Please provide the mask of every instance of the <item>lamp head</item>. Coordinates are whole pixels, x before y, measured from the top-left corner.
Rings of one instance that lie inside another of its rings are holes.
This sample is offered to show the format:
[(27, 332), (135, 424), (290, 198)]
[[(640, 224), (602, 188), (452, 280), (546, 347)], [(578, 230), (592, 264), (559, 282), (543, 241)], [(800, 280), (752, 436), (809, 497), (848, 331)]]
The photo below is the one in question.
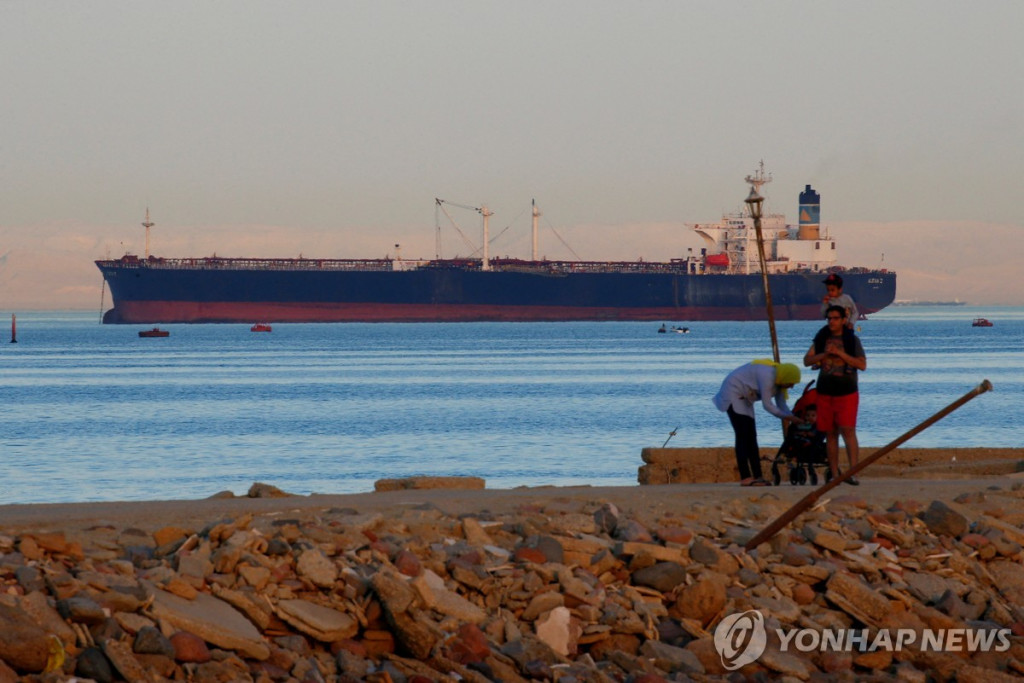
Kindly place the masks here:
[(757, 192), (756, 188), (752, 186), (749, 194), (745, 201), (749, 206), (751, 215), (753, 218), (758, 219), (762, 217), (762, 205), (764, 198)]

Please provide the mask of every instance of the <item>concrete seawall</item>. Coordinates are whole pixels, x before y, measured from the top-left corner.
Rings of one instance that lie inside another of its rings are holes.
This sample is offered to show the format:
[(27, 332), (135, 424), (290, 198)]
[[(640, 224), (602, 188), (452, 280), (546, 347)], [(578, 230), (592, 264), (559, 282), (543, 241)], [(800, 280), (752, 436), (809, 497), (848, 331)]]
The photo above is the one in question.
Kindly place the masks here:
[[(930, 478), (954, 479), (1004, 475), (1024, 471), (1024, 448), (965, 448), (931, 449), (897, 449), (863, 471), (863, 477)], [(640, 456), (645, 464), (638, 469), (638, 483), (645, 484), (698, 483), (734, 482), (739, 480), (733, 448), (729, 447), (701, 448), (652, 448), (643, 448)], [(770, 463), (778, 450), (773, 448), (763, 448), (761, 452), (765, 474), (770, 473)], [(879, 447), (861, 447), (861, 458), (867, 458)], [(841, 447), (840, 466), (845, 468), (846, 456)]]

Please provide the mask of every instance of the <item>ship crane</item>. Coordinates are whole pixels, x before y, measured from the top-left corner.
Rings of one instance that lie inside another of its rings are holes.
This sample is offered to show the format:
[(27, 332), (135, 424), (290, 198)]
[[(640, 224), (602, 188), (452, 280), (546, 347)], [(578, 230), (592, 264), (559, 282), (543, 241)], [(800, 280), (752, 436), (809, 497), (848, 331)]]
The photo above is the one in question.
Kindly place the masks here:
[[(435, 198), (436, 207), (443, 211), (457, 231), (469, 247), (473, 249), (473, 244), (460, 229), (454, 219), (445, 207), (446, 204), (456, 207), (477, 212), (483, 217), (483, 243), (482, 270), (490, 270), (489, 253), (489, 218), (494, 214), (486, 206), (474, 207), (447, 201), (439, 198)], [(436, 243), (437, 258), (440, 258), (441, 247), (440, 226), (438, 221)]]
[(145, 228), (145, 257), (148, 261), (150, 254), (150, 228), (156, 225), (150, 219), (149, 209), (147, 208), (144, 222), (140, 224)]

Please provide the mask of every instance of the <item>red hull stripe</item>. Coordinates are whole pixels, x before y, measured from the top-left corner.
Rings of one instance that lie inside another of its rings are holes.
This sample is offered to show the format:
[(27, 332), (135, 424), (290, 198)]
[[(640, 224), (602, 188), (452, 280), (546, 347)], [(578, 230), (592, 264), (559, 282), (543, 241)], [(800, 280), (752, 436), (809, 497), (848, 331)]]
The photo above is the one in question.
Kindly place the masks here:
[[(158, 323), (252, 322), (256, 320), (271, 322), (432, 322), (513, 321), (589, 321), (726, 320), (766, 320), (765, 310), (755, 308), (725, 307), (592, 308), (588, 307), (439, 305), (354, 303), (311, 304), (305, 303), (287, 304), (267, 302), (241, 302), (132, 301), (119, 303), (116, 308), (116, 321), (122, 323)], [(819, 304), (774, 308), (776, 320), (814, 320), (819, 318)]]

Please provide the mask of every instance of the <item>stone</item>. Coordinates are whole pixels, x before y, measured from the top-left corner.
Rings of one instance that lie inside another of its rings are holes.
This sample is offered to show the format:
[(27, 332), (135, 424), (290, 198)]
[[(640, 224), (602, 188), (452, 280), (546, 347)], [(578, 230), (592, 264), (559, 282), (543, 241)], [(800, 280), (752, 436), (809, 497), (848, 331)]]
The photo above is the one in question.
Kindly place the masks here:
[(810, 604), (814, 601), (816, 594), (810, 585), (803, 583), (797, 583), (792, 590), (792, 598), (797, 604), (802, 606)]
[[(19, 677), (16, 671), (11, 668), (2, 660), (0, 660), (0, 683), (18, 683)], [(0, 555), (4, 550), (0, 547)]]
[(36, 624), (29, 614), (18, 608), (0, 603), (0, 659), (16, 670), (29, 673), (38, 673), (43, 671), (47, 664), (49, 653), (49, 634)]
[(439, 612), (456, 618), (462, 621), (479, 624), (487, 618), (487, 613), (472, 602), (445, 587), (444, 582), (438, 575), (429, 570), (425, 570), (423, 574), (412, 579), (410, 583), (419, 595), (424, 605)]
[(803, 535), (807, 540), (816, 545), (825, 548), (834, 552), (842, 552), (848, 547), (848, 543), (847, 539), (839, 534), (824, 530), (813, 524), (806, 524), (803, 529)]
[(374, 485), (374, 490), (378, 492), (418, 489), (443, 489), (476, 490), (485, 488), (485, 480), (479, 477), (459, 476), (421, 476), (397, 479), (385, 479), (377, 480)]
[(135, 656), (127, 643), (111, 638), (102, 641), (102, 648), (104, 653), (113, 666), (125, 680), (133, 683), (149, 681), (151, 678), (144, 667)]
[(540, 616), (558, 607), (564, 606), (565, 600), (563, 595), (560, 592), (550, 591), (535, 594), (521, 615), (520, 618), (526, 621), (534, 621)]
[(570, 536), (592, 534), (597, 533), (598, 527), (593, 515), (578, 513), (567, 513), (552, 517), (550, 520), (550, 528), (557, 533)]
[(395, 568), (403, 575), (414, 577), (422, 573), (423, 569), (422, 565), (418, 557), (413, 552), (403, 549), (396, 554), (394, 561)]
[(904, 572), (903, 579), (910, 593), (924, 603), (930, 605), (935, 603), (947, 592), (955, 588), (955, 582), (934, 574), (921, 572)]
[(371, 584), (386, 611), (392, 614), (401, 614), (406, 612), (419, 602), (418, 594), (407, 582), (391, 572), (382, 571), (374, 574), (371, 580)]
[(172, 646), (174, 659), (180, 662), (191, 663), (201, 663), (210, 661), (212, 656), (204, 640), (198, 636), (187, 631), (178, 631), (170, 636), (168, 640)]
[(46, 596), (41, 592), (33, 592), (27, 594), (16, 601), (16, 606), (27, 614), (45, 631), (58, 637), (66, 648), (74, 646), (78, 637), (74, 630), (61, 616), (55, 608), (51, 606)]
[(814, 669), (803, 657), (787, 652), (781, 652), (777, 647), (768, 647), (757, 661), (766, 668), (777, 673), (802, 680), (809, 680)]
[(692, 619), (706, 626), (723, 610), (727, 599), (726, 590), (726, 578), (716, 574), (706, 574), (693, 584), (682, 589), (669, 613), (687, 619)]
[(463, 533), (468, 543), (473, 546), (484, 546), (493, 545), (494, 541), (487, 533), (479, 521), (471, 517), (467, 517), (462, 520)]
[(132, 648), (135, 653), (142, 654), (158, 654), (173, 657), (175, 656), (175, 650), (174, 646), (168, 638), (158, 629), (153, 626), (144, 626), (136, 633)]
[(338, 567), (332, 560), (328, 558), (318, 549), (311, 549), (305, 551), (300, 555), (296, 564), (296, 571), (298, 575), (309, 580), (315, 585), (322, 588), (332, 588), (338, 579)]
[(692, 651), (654, 640), (646, 640), (640, 648), (640, 654), (649, 659), (660, 669), (670, 673), (681, 672), (689, 674), (705, 674), (705, 669), (700, 660)]
[(989, 562), (986, 566), (994, 581), (1005, 598), (1015, 605), (1024, 605), (1024, 567), (1019, 562), (999, 559)]
[(85, 595), (78, 595), (57, 601), (57, 609), (61, 616), (71, 622), (84, 624), (89, 626), (103, 623), (108, 618), (103, 609), (96, 601)]
[(877, 628), (885, 619), (891, 608), (890, 601), (855, 576), (844, 573), (835, 573), (827, 583), (825, 596), (830, 601), (838, 606), (844, 611), (862, 622)]
[(512, 559), (519, 562), (527, 562), (539, 564), (545, 563), (547, 559), (544, 553), (539, 549), (532, 547), (520, 546), (513, 551)]
[(599, 509), (594, 512), (593, 518), (597, 529), (606, 534), (612, 534), (617, 526), (621, 518), (621, 513), (615, 505), (610, 503), (603, 503)]
[(654, 531), (654, 535), (665, 543), (673, 543), (681, 545), (686, 545), (690, 543), (693, 538), (693, 532), (684, 527), (678, 526), (659, 526)]
[(158, 547), (181, 541), (192, 535), (191, 531), (180, 527), (172, 526), (167, 526), (153, 532), (152, 536), (156, 546)]
[(354, 636), (358, 631), (359, 625), (355, 618), (338, 610), (313, 603), (306, 600), (294, 599), (279, 601), (276, 607), (276, 612), (279, 617), (299, 630), (322, 642), (333, 642)]
[(556, 653), (563, 656), (575, 655), (582, 630), (578, 623), (573, 620), (570, 610), (565, 607), (557, 607), (544, 615), (535, 622), (535, 630), (537, 637), (551, 648)]
[(492, 654), (489, 642), (485, 634), (474, 624), (461, 624), (455, 636), (448, 644), (448, 649), (453, 660), (464, 665), (483, 662)]
[(667, 593), (686, 580), (687, 572), (686, 568), (677, 563), (663, 561), (632, 573), (632, 582), (636, 585), (646, 586), (662, 592)]
[(653, 537), (647, 528), (638, 521), (628, 519), (619, 521), (613, 534), (614, 538), (627, 542), (649, 543), (653, 541)]
[(688, 566), (692, 564), (686, 550), (681, 548), (663, 546), (658, 544), (645, 542), (622, 542), (614, 546), (614, 553), (620, 556), (633, 556), (644, 555), (649, 556), (653, 561), (648, 564), (653, 564), (657, 561), (664, 561), (675, 562), (683, 566)]
[(550, 536), (542, 536), (537, 539), (536, 545), (536, 549), (542, 553), (546, 562), (551, 562), (561, 564), (564, 560), (564, 551), (560, 543), (557, 539)]
[(921, 518), (933, 534), (943, 536), (960, 537), (968, 531), (968, 521), (966, 517), (941, 501), (935, 500), (930, 505), (926, 511), (921, 514)]
[(194, 601), (188, 601), (164, 591), (152, 588), (153, 600), (151, 611), (156, 618), (164, 620), (178, 629), (192, 633), (219, 647), (237, 651), (250, 658), (260, 660), (266, 659), (270, 653), (268, 646), (252, 623), (227, 603), (208, 594), (199, 593)]
[(290, 497), (294, 494), (289, 494), (274, 486), (265, 483), (255, 482), (251, 486), (247, 493), (247, 497), (252, 498), (279, 498)]
[(689, 558), (703, 564), (716, 572), (727, 575), (732, 575), (740, 568), (736, 559), (716, 546), (698, 537), (689, 548)]
[(269, 582), (271, 578), (271, 573), (268, 568), (261, 566), (254, 566), (247, 564), (241, 564), (236, 567), (236, 571), (239, 577), (243, 579), (247, 585), (252, 587), (258, 591), (263, 590)]
[(43, 591), (45, 587), (41, 572), (37, 566), (20, 566), (15, 569), (14, 575), (18, 583), (26, 593)]
[(83, 678), (93, 680), (99, 683), (111, 683), (114, 677), (112, 665), (100, 649), (93, 647), (87, 647), (76, 657), (75, 674)]

